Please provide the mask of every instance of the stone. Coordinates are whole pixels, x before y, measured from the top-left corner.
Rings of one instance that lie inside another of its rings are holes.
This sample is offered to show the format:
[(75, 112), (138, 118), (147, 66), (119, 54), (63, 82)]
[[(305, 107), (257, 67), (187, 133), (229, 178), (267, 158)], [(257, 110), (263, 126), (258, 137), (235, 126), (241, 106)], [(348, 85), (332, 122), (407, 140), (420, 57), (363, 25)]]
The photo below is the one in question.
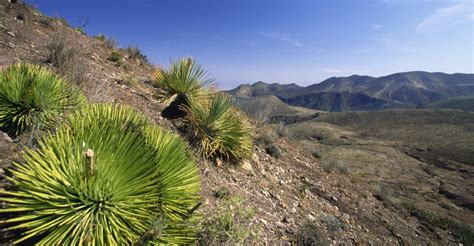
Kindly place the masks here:
[(283, 223), (289, 223), (290, 224), (294, 222), (294, 219), (290, 217), (286, 217), (286, 215), (282, 220)]
[(253, 173), (253, 169), (250, 163), (246, 160), (244, 160), (241, 165), (241, 168), (245, 171), (250, 172), (248, 173)]
[(222, 167), (222, 160), (220, 158), (216, 158), (214, 162), (216, 166), (220, 167), (221, 165)]
[(15, 37), (16, 36), (14, 32), (9, 31), (8, 33), (7, 31), (7, 34), (13, 37)]

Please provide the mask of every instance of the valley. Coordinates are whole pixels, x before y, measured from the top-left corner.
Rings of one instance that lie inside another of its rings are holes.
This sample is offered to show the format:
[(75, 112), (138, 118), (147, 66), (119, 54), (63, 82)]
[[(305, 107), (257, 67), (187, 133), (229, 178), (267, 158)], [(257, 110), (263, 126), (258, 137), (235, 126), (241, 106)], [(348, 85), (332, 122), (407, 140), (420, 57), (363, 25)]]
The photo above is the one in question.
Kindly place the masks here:
[[(290, 111), (287, 104), (282, 112), (279, 102), (267, 101), (266, 108), (274, 108), (274, 111), (265, 111), (267, 122), (275, 124), (283, 124), (287, 128), (289, 137), (294, 145), (302, 146), (308, 154), (312, 154), (321, 160), (322, 168), (342, 168), (347, 175), (356, 177), (362, 182), (367, 182), (376, 196), (395, 204), (401, 204), (405, 202), (413, 202), (417, 206), (474, 226), (474, 161), (474, 113), (450, 109), (405, 109), (353, 112), (302, 111), (298, 108)], [(263, 117), (255, 115), (260, 104), (254, 104), (246, 98), (242, 99), (237, 97), (240, 106), (252, 116)], [(299, 112), (292, 116), (286, 112)], [(261, 95), (257, 100), (263, 100)]]

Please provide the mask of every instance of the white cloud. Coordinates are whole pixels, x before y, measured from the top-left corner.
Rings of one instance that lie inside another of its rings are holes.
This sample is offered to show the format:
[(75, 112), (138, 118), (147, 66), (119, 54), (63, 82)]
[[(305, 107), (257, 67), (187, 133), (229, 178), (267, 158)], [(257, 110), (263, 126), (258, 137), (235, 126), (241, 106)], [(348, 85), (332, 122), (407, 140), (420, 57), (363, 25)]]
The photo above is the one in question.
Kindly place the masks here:
[(354, 54), (360, 54), (367, 53), (370, 51), (367, 49), (359, 49), (355, 50), (351, 53)]
[(417, 26), (417, 30), (420, 31), (442, 26), (450, 26), (458, 24), (467, 22), (474, 21), (474, 2), (465, 2), (457, 3), (448, 7), (440, 8), (436, 10), (429, 16), (422, 20)]
[(377, 31), (381, 30), (384, 26), (379, 24), (375, 24), (371, 25), (371, 27), (373, 31)]
[(324, 68), (320, 70), (326, 73), (333, 74), (338, 74), (343, 72), (343, 70), (336, 69), (332, 68)]
[(257, 42), (247, 41), (240, 41), (239, 43), (246, 46), (257, 46), (258, 44)]
[(293, 38), (292, 38), (290, 34), (278, 32), (259, 32), (259, 36), (260, 35), (267, 38), (278, 40), (284, 42), (286, 42), (294, 46), (313, 50), (317, 50), (322, 51), (323, 49), (301, 42), (300, 41)]

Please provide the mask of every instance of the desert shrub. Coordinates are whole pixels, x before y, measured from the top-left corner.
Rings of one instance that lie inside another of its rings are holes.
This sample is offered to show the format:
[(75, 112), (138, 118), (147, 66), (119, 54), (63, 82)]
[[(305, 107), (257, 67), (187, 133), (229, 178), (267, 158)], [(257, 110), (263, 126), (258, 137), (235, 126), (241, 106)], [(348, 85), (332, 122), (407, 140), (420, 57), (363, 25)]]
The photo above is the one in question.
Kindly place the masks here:
[(248, 210), (242, 204), (246, 201), (241, 197), (236, 196), (225, 199), (219, 201), (222, 202), (216, 206), (213, 210), (209, 212), (199, 224), (199, 230), (197, 234), (198, 241), (198, 245), (231, 245), (242, 244), (248, 239), (253, 228), (249, 226), (250, 223), (254, 216), (254, 212), (252, 209)]
[(122, 59), (122, 55), (119, 53), (115, 52), (111, 52), (111, 53), (107, 59), (108, 60), (113, 62), (117, 62), (121, 60)]
[(95, 38), (101, 41), (105, 41), (107, 39), (105, 35), (103, 34), (97, 34), (99, 35), (95, 36)]
[(105, 48), (110, 49), (114, 49), (117, 45), (117, 41), (114, 40), (114, 39), (106, 37), (105, 35), (101, 34), (100, 34), (96, 37), (100, 40), (104, 41), (104, 44)]
[(322, 156), (322, 151), (320, 149), (316, 149), (318, 150), (314, 150), (312, 153), (312, 156), (315, 158), (320, 159)]
[(288, 127), (283, 124), (283, 122), (280, 122), (279, 124), (275, 126), (275, 131), (279, 137), (288, 137), (289, 135)]
[(322, 246), (330, 244), (326, 240), (325, 236), (316, 225), (315, 223), (311, 222), (304, 222), (299, 228), (295, 235), (295, 241), (296, 245), (305, 246)]
[(126, 50), (129, 59), (133, 59), (139, 61), (140, 65), (142, 65), (148, 63), (148, 59), (146, 55), (144, 55), (138, 47), (131, 46), (127, 46), (125, 50)]
[(80, 33), (80, 34), (85, 35), (86, 35), (86, 33), (84, 29), (84, 27), (80, 26), (74, 29)]
[(79, 85), (89, 80), (88, 75), (88, 69), (87, 64), (82, 53), (73, 43), (66, 35), (62, 34), (56, 34), (53, 38), (49, 40), (45, 47), (47, 55), (47, 62), (52, 64), (56, 68), (57, 72), (66, 77), (69, 81), (73, 82), (78, 85)]
[(325, 215), (327, 216), (322, 216), (320, 219), (326, 226), (329, 232), (333, 233), (339, 231), (341, 228), (342, 230), (342, 225), (339, 219), (331, 215)]
[(132, 88), (137, 86), (139, 83), (139, 79), (135, 76), (132, 74), (124, 74), (119, 82), (122, 84)]
[(60, 68), (68, 65), (71, 63), (75, 62), (76, 57), (79, 52), (76, 48), (71, 45), (71, 42), (65, 35), (57, 33), (47, 43), (45, 47), (47, 54), (47, 62), (51, 63), (54, 67)]
[(335, 170), (337, 170), (342, 173), (346, 174), (349, 173), (349, 168), (346, 162), (343, 160), (326, 159), (322, 161), (322, 166), (323, 170), (327, 172), (331, 172)]
[(223, 157), (229, 159), (239, 159), (248, 157), (251, 152), (252, 144), (251, 129), (244, 115), (237, 109), (233, 105), (230, 97), (224, 93), (216, 93), (210, 101), (201, 103), (193, 102), (186, 109), (187, 114), (186, 121), (189, 125), (192, 142), (199, 148), (203, 156), (207, 158), (218, 157)]
[(45, 16), (41, 16), (39, 20), (38, 21), (38, 22), (46, 27), (50, 27), (52, 26), (51, 23), (51, 19), (49, 17)]
[(26, 19), (25, 15), (23, 13), (19, 13), (16, 15), (16, 19), (24, 22)]
[(154, 73), (154, 85), (158, 88), (157, 97), (163, 101), (168, 101), (178, 95), (181, 95), (188, 100), (196, 100), (201, 96), (207, 94), (203, 86), (210, 84), (213, 80), (208, 78), (207, 72), (191, 58), (185, 58), (180, 61), (174, 61), (168, 70), (159, 67)]
[(11, 66), (4, 71), (0, 73), (0, 128), (12, 136), (16, 136), (33, 126), (38, 127), (48, 127), (54, 124), (62, 113), (75, 109), (85, 104), (86, 100), (80, 90), (66, 81), (58, 75), (40, 66), (22, 63), (11, 65)]
[(419, 208), (412, 202), (402, 202), (401, 205), (406, 209), (414, 216), (421, 220), (427, 221), (431, 224), (448, 230), (454, 233), (454, 234), (463, 244), (468, 245), (474, 245), (474, 231), (472, 227), (468, 224), (464, 224), (446, 217), (444, 217), (439, 214), (425, 209)]
[(265, 145), (270, 145), (274, 143), (278, 137), (278, 136), (273, 127), (267, 126), (262, 127), (264, 128), (259, 129), (259, 132), (257, 137), (257, 141)]
[(16, 187), (11, 191), (2, 190), (0, 200), (8, 205), (0, 211), (17, 215), (5, 221), (14, 230), (20, 230), (21, 236), (15, 243), (31, 239), (42, 245), (130, 245), (144, 241), (181, 244), (190, 242), (193, 237), (188, 228), (180, 227), (191, 215), (199, 199), (200, 181), (197, 167), (189, 157), (186, 145), (179, 137), (163, 130), (156, 126), (148, 126), (146, 117), (129, 107), (100, 104), (90, 106), (69, 116), (67, 123), (60, 127), (55, 133), (43, 138), (38, 149), (26, 149), (23, 163), (15, 163), (11, 171), (15, 178), (10, 179)]
[(214, 196), (217, 198), (228, 198), (230, 195), (230, 190), (226, 187), (221, 187), (214, 192)]
[(266, 153), (275, 158), (279, 158), (281, 155), (281, 153), (278, 147), (274, 145), (271, 145), (265, 148)]
[(376, 198), (384, 203), (385, 206), (394, 205), (395, 199), (395, 193), (393, 189), (389, 186), (383, 183), (379, 183), (377, 189), (375, 196), (375, 198)]

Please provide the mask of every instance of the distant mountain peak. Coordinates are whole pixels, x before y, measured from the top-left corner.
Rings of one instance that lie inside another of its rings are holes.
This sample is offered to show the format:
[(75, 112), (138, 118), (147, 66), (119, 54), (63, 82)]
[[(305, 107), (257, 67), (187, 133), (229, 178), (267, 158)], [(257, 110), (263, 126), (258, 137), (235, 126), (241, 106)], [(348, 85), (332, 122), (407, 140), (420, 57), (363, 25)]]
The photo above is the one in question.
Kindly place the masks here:
[[(320, 83), (302, 87), (294, 83), (288, 84), (282, 84), (276, 83), (270, 84), (260, 81), (245, 87), (240, 86), (228, 92), (238, 97), (252, 97), (266, 95), (274, 95), (295, 106), (311, 107), (317, 109), (323, 109), (307, 105), (319, 105), (313, 100), (322, 100), (325, 98), (329, 98), (345, 100), (351, 100), (354, 105), (350, 107), (346, 107), (348, 110), (361, 108), (365, 110), (395, 107), (414, 107), (418, 105), (427, 104), (440, 100), (453, 97), (474, 95), (474, 74), (465, 74), (459, 73), (453, 74), (449, 74), (438, 72), (411, 71), (392, 74), (380, 77), (374, 77), (356, 74), (346, 77), (332, 77), (325, 80)], [(326, 105), (325, 108), (334, 108)], [(378, 105), (374, 109), (373, 105)], [(326, 96), (322, 95), (326, 92)]]

